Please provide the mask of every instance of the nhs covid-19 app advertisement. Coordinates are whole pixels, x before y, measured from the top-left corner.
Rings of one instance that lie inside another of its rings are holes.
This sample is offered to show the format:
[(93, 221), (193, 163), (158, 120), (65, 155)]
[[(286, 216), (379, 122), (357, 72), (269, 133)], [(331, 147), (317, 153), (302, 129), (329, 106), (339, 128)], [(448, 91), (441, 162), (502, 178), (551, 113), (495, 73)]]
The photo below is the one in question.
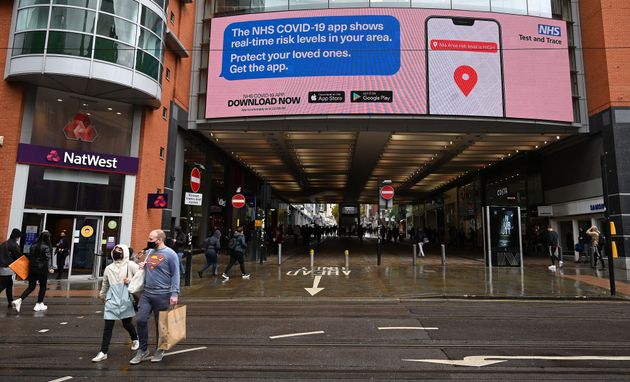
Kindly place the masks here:
[(571, 122), (573, 118), (566, 25), (563, 21), (524, 16), (492, 13), (419, 9), (373, 9), (354, 9), (281, 12), (214, 18), (211, 27), (206, 115), (209, 119), (256, 116), (372, 114), (393, 115), (442, 115), (514, 118)]

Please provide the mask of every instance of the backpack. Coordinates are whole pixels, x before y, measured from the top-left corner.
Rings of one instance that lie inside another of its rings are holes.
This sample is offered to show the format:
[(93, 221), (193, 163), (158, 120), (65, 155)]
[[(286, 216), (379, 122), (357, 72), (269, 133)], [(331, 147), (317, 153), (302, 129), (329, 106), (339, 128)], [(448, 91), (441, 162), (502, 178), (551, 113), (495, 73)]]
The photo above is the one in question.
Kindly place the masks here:
[(236, 249), (237, 245), (237, 241), (236, 237), (232, 236), (229, 241), (228, 244), (228, 248), (232, 251), (234, 251)]

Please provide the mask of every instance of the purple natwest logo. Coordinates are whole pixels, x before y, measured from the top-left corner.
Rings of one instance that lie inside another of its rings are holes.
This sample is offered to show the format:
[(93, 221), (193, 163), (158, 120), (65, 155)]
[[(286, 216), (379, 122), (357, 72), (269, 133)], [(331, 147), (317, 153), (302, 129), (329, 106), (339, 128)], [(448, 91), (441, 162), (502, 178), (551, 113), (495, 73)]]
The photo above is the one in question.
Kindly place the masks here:
[(58, 150), (51, 150), (46, 157), (47, 161), (56, 163), (60, 161), (61, 159), (57, 151)]

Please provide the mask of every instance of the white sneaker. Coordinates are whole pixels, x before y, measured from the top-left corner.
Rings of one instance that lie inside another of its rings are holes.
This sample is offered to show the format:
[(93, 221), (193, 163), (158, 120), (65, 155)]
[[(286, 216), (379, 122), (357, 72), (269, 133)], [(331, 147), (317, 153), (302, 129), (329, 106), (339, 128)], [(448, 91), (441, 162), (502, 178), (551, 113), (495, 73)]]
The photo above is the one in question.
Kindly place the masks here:
[(36, 303), (35, 307), (32, 309), (35, 311), (43, 311), (47, 310), (48, 307), (42, 303)]
[(139, 340), (132, 340), (131, 345), (131, 350), (134, 351), (139, 349)]
[(224, 273), (223, 272), (222, 276), (225, 281), (229, 280), (229, 276), (228, 276)]
[(250, 279), (250, 274), (244, 274), (243, 276), (242, 274), (242, 279)]
[(107, 359), (108, 358), (107, 354), (103, 353), (104, 352), (99, 352), (92, 360), (92, 362), (100, 362)]
[(563, 261), (559, 261), (559, 263), (558, 267), (562, 267), (563, 265)]
[(12, 304), (13, 308), (19, 313), (20, 311), (22, 300), (23, 299), (19, 298), (14, 300), (13, 300), (11, 304)]
[(548, 269), (555, 272), (556, 270), (556, 266), (554, 265), (552, 265), (548, 267)]

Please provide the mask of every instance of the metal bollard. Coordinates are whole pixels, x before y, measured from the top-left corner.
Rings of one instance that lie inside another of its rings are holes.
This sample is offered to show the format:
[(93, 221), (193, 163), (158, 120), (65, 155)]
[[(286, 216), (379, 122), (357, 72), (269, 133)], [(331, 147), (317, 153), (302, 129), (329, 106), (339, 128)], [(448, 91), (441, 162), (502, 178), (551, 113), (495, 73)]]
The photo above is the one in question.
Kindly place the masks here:
[(278, 245), (278, 265), (281, 265), (282, 261), (282, 245), (280, 242)]
[(311, 270), (315, 269), (314, 268), (314, 249), (310, 249), (310, 262)]
[(416, 250), (416, 246), (413, 242), (412, 244), (413, 251), (412, 264), (412, 265), (416, 266), (416, 258), (417, 254)]
[(348, 270), (349, 270), (349, 251), (347, 250), (344, 251), (345, 259), (345, 269)]
[(446, 260), (445, 245), (443, 244), (441, 244), (441, 264), (444, 266), (446, 264)]

